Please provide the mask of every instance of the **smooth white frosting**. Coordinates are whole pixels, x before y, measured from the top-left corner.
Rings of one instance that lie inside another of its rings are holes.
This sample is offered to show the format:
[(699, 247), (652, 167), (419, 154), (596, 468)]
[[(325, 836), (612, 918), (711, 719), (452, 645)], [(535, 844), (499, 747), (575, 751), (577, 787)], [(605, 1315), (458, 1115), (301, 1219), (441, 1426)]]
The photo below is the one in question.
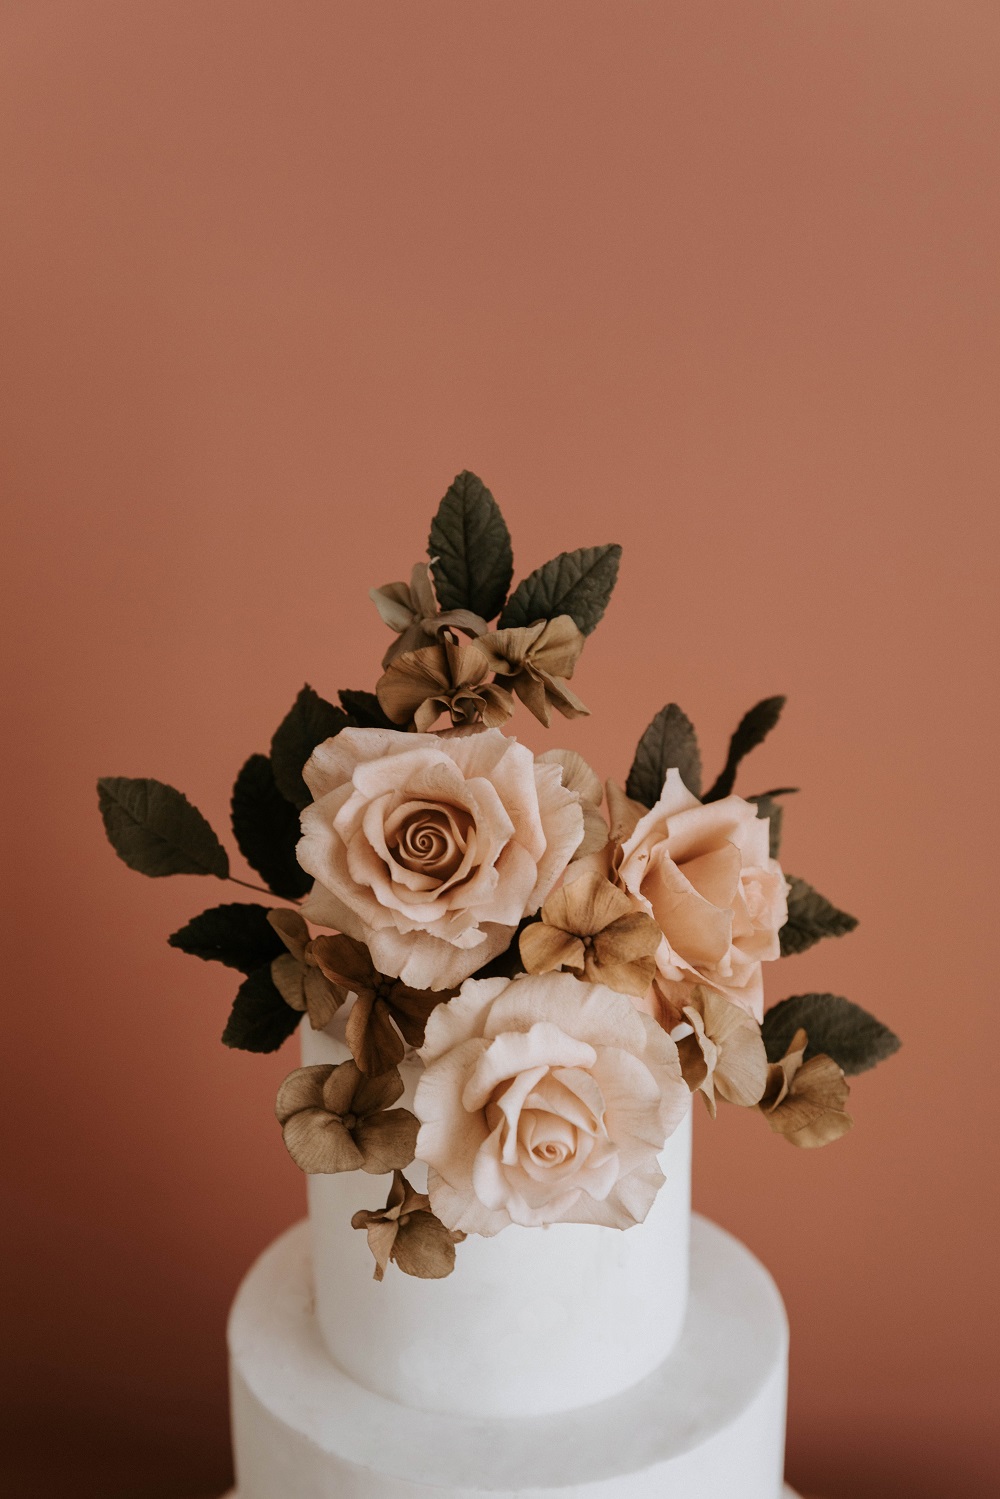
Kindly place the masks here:
[(691, 1296), (683, 1333), (672, 1355), (638, 1386), (596, 1406), (513, 1421), (435, 1414), (395, 1404), (359, 1385), (329, 1360), (313, 1314), (310, 1238), (304, 1224), (289, 1231), (265, 1252), (240, 1288), (230, 1320), (232, 1416), (239, 1499), (704, 1499), (781, 1499), (788, 1330), (780, 1297), (765, 1270), (737, 1241), (703, 1219), (694, 1219)]
[[(636, 1384), (665, 1360), (681, 1331), (687, 1300), (689, 1254), (691, 1121), (690, 1110), (660, 1156), (666, 1181), (644, 1223), (625, 1231), (589, 1225), (558, 1224), (542, 1229), (508, 1228), (494, 1238), (471, 1237), (459, 1246), (456, 1272), (440, 1281), (414, 1280), (390, 1265), (381, 1284), (373, 1280), (374, 1263), (364, 1233), (351, 1228), (351, 1216), (358, 1208), (383, 1206), (391, 1179), (357, 1172), (309, 1177), (317, 1320), (328, 1351), (343, 1371), (368, 1389), (402, 1404), (444, 1413), (505, 1417), (562, 1411), (604, 1400)], [(306, 1023), (302, 1030), (303, 1063), (342, 1062), (349, 1054), (335, 1032), (313, 1032)], [(401, 1067), (407, 1091), (400, 1103), (410, 1105), (420, 1065), (412, 1060)], [(420, 1191), (426, 1186), (426, 1171), (416, 1163), (405, 1174)]]

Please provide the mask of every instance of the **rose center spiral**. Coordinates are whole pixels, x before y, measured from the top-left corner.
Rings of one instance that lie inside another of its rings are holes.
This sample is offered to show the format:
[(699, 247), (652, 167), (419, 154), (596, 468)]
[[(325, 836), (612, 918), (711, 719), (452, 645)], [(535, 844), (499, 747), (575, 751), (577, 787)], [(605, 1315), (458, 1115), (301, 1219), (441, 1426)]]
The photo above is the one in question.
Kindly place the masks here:
[(412, 803), (399, 809), (386, 827), (386, 842), (397, 862), (409, 871), (444, 881), (456, 875), (467, 853), (470, 819), (455, 809), (423, 803)]

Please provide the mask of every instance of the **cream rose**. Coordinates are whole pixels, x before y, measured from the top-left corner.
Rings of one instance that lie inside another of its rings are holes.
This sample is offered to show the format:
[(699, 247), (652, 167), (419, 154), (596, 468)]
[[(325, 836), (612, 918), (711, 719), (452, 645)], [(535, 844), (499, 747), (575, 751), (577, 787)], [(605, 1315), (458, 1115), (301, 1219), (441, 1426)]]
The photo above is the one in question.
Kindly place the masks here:
[(599, 1224), (624, 1229), (644, 1219), (664, 1179), (656, 1157), (691, 1103), (673, 1040), (626, 996), (564, 973), (466, 981), (457, 997), (433, 1009), (420, 1054), (427, 1067), (416, 1088), (414, 1111), (421, 1122), (415, 1155), (429, 1166), (428, 1189), (433, 1211), (449, 1228), (490, 1236), (513, 1223), (531, 1227), (561, 1221)]
[(763, 1013), (762, 961), (780, 957), (779, 930), (787, 919), (787, 885), (779, 864), (769, 856), (768, 820), (757, 818), (755, 806), (734, 795), (704, 805), (685, 787), (677, 769), (670, 769), (659, 802), (639, 820), (621, 847), (615, 875), (623, 887), (642, 901), (664, 934), (657, 956), (657, 988), (668, 1012), (685, 1004), (697, 983), (711, 987), (761, 1021)]
[(419, 990), (452, 988), (503, 950), (523, 916), (536, 911), (562, 874), (581, 840), (584, 825), (579, 796), (564, 787), (559, 765), (537, 763), (528, 748), (495, 729), (451, 739), (371, 728), (348, 728), (316, 749), (302, 773), (315, 801), (303, 811), (298, 859), (316, 882), (302, 909), (307, 919), (367, 943), (377, 969)]

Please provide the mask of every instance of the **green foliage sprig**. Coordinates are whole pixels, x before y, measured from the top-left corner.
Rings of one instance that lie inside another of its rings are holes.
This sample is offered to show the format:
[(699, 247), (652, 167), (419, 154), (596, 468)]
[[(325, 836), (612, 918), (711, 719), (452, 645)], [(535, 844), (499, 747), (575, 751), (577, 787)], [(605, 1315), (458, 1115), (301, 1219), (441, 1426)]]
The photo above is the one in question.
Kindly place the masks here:
[(803, 1028), (809, 1038), (804, 1060), (820, 1054), (829, 1055), (849, 1077), (868, 1070), (897, 1051), (902, 1043), (891, 1030), (862, 1008), (842, 997), (824, 993), (809, 993), (788, 998), (766, 1011), (762, 1025), (762, 1033), (769, 1062), (776, 1062), (784, 1055), (796, 1032)]

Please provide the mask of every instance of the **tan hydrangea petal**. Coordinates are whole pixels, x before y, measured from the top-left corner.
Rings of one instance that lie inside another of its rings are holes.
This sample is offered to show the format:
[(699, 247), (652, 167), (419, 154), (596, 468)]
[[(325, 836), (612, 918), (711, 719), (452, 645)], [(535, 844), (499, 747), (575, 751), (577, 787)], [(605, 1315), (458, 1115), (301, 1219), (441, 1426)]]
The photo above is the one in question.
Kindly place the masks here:
[(478, 641), (479, 648), (486, 656), (493, 671), (498, 675), (515, 676), (521, 672), (530, 655), (531, 649), (542, 633), (546, 622), (540, 621), (530, 626), (505, 629), (488, 632)]
[(530, 658), (535, 665), (551, 677), (566, 678), (571, 676), (585, 643), (585, 637), (569, 615), (561, 615), (547, 621), (530, 651)]
[(524, 705), (543, 726), (549, 727), (551, 723), (551, 716), (549, 698), (545, 682), (538, 676), (526, 671), (509, 679), (514, 692)]
[(581, 841), (574, 854), (574, 862), (588, 855), (596, 854), (607, 847), (609, 839), (609, 830), (604, 817), (598, 809), (588, 804), (582, 804), (584, 832)]
[(329, 1075), (324, 1084), (322, 1106), (333, 1115), (341, 1116), (355, 1112), (354, 1105), (355, 1096), (362, 1078), (361, 1071), (353, 1061), (349, 1060), (331, 1067)]
[(452, 989), (438, 991), (413, 989), (397, 982), (392, 987), (386, 1000), (394, 1022), (401, 1031), (408, 1044), (415, 1047), (422, 1044), (427, 1021), (435, 1006), (451, 998), (456, 991)]
[(714, 1072), (718, 1054), (714, 1043), (706, 1036), (703, 1017), (699, 1010), (692, 1006), (684, 1011), (684, 1020), (692, 1027), (692, 1033), (676, 1041), (683, 1079), (692, 1093), (701, 1090), (710, 1114), (715, 1119), (717, 1110), (714, 1092)]
[(420, 1278), (444, 1278), (454, 1270), (456, 1255), (455, 1248), (456, 1236), (429, 1211), (419, 1210), (411, 1213), (406, 1222), (401, 1218), (397, 1235), (391, 1253), (392, 1260), (404, 1274)]
[(364, 943), (344, 935), (318, 937), (312, 941), (310, 952), (323, 973), (331, 982), (341, 984), (351, 992), (359, 993), (366, 988), (374, 988), (379, 978), (367, 948)]
[(767, 1085), (760, 1106), (772, 1129), (800, 1148), (818, 1148), (839, 1138), (852, 1127), (853, 1121), (844, 1109), (850, 1090), (842, 1070), (830, 1057), (820, 1054), (803, 1063), (807, 1040), (805, 1031), (799, 1030), (784, 1057), (768, 1069)]
[(275, 1109), (278, 1120), (283, 1124), (294, 1114), (305, 1109), (323, 1108), (323, 1088), (334, 1069), (329, 1063), (298, 1068), (287, 1076), (279, 1088)]
[(305, 989), (306, 965), (289, 952), (280, 955), (272, 960), (270, 967), (272, 981), (287, 1004), (296, 1011), (304, 1012), (307, 1008), (307, 1000)]
[(693, 1091), (701, 1090), (712, 1117), (716, 1114), (715, 1093), (728, 1102), (745, 1107), (756, 1105), (763, 1095), (768, 1073), (767, 1059), (759, 1027), (753, 1017), (711, 989), (698, 985), (682, 1008), (683, 1020), (693, 1027), (694, 1034), (677, 1042), (685, 1079)]
[(414, 1160), (419, 1120), (407, 1109), (398, 1108), (375, 1113), (360, 1119), (353, 1132), (355, 1142), (363, 1157), (362, 1169), (371, 1174), (381, 1175), (407, 1166)]
[(315, 1030), (325, 1029), (346, 999), (346, 991), (342, 986), (332, 983), (317, 966), (306, 965), (303, 970), (303, 978), (302, 985), (305, 1007), (308, 1013), (311, 1027)]
[(482, 704), (481, 713), (481, 722), (488, 728), (501, 726), (512, 716), (514, 709), (513, 698), (507, 690), (495, 684), (488, 684), (480, 689), (478, 696)]
[(563, 717), (572, 719), (584, 716), (589, 716), (590, 710), (572, 690), (563, 678), (546, 675), (543, 679), (548, 700)]
[(438, 646), (431, 646), (394, 656), (376, 687), (376, 693), (383, 711), (396, 723), (403, 724), (409, 722), (420, 707), (429, 699), (435, 700), (445, 694), (451, 685), (444, 650)]
[(292, 956), (300, 961), (304, 959), (306, 947), (310, 939), (307, 923), (298, 911), (284, 908), (274, 908), (267, 913), (267, 921), (283, 942)]
[(409, 585), (409, 593), (413, 614), (416, 619), (426, 621), (435, 617), (438, 613), (438, 603), (434, 587), (432, 569), (429, 562), (419, 561), (412, 567)]
[(369, 589), (369, 595), (374, 603), (383, 622), (398, 634), (403, 632), (414, 623), (417, 615), (410, 587), (404, 581)]
[(655, 922), (644, 912), (630, 911), (593, 936), (585, 967), (585, 977), (592, 982), (603, 983), (614, 990), (642, 998), (646, 995), (656, 971), (656, 953), (661, 936)]
[(354, 1214), (351, 1221), (353, 1228), (367, 1231), (369, 1245), (376, 1263), (374, 1278), (381, 1282), (392, 1253), (402, 1218), (408, 1213), (429, 1212), (429, 1199), (423, 1194), (417, 1194), (398, 1168), (394, 1173), (385, 1208), (378, 1210), (360, 1210)]
[(604, 795), (603, 787), (599, 778), (587, 762), (578, 752), (566, 749), (553, 748), (535, 757), (539, 763), (558, 763), (562, 768), (562, 783), (568, 789), (577, 793), (585, 807), (589, 805), (600, 809)]
[(373, 1278), (378, 1282), (382, 1281), (393, 1250), (399, 1229), (397, 1221), (380, 1218), (367, 1224), (367, 1238), (369, 1247), (375, 1260), (375, 1269)]
[(367, 1074), (382, 1074), (397, 1066), (405, 1054), (405, 1042), (394, 1025), (388, 1007), (369, 990), (359, 995), (347, 1019), (345, 1031), (345, 1039), (361, 1071)]
[(404, 1085), (398, 1069), (394, 1068), (376, 1076), (360, 1075), (350, 1103), (350, 1111), (360, 1118), (392, 1107), (403, 1095)]
[(648, 809), (627, 796), (626, 792), (614, 781), (609, 780), (606, 785), (606, 791), (609, 814), (610, 836), (613, 843), (620, 845), (628, 840), (640, 819), (645, 815)]
[(703, 987), (701, 991), (702, 1012), (707, 1033), (717, 1048), (718, 1058), (714, 1072), (714, 1085), (721, 1097), (736, 1106), (749, 1107), (758, 1103), (763, 1095), (767, 1080), (768, 1062), (759, 1026), (751, 1015), (712, 990)]
[(542, 909), (542, 918), (546, 923), (583, 936), (592, 936), (634, 911), (633, 904), (624, 892), (599, 875), (588, 871), (565, 884), (548, 897)]
[(468, 724), (482, 720), (489, 727), (497, 727), (508, 719), (513, 708), (513, 701), (506, 690), (484, 682), (491, 669), (490, 662), (476, 642), (461, 646), (448, 637), (440, 643), (394, 656), (375, 689), (384, 712), (396, 723), (405, 724), (413, 720), (418, 732), (428, 732), (442, 712), (450, 712), (453, 724)]
[(583, 970), (585, 951), (583, 941), (575, 935), (540, 921), (529, 924), (520, 934), (519, 943), (520, 955), (528, 973), (542, 973), (553, 972), (562, 967)]
[(363, 1156), (348, 1130), (337, 1117), (321, 1109), (306, 1109), (291, 1116), (283, 1126), (284, 1141), (291, 1157), (302, 1170), (310, 1174), (332, 1174), (359, 1169), (363, 1164)]

